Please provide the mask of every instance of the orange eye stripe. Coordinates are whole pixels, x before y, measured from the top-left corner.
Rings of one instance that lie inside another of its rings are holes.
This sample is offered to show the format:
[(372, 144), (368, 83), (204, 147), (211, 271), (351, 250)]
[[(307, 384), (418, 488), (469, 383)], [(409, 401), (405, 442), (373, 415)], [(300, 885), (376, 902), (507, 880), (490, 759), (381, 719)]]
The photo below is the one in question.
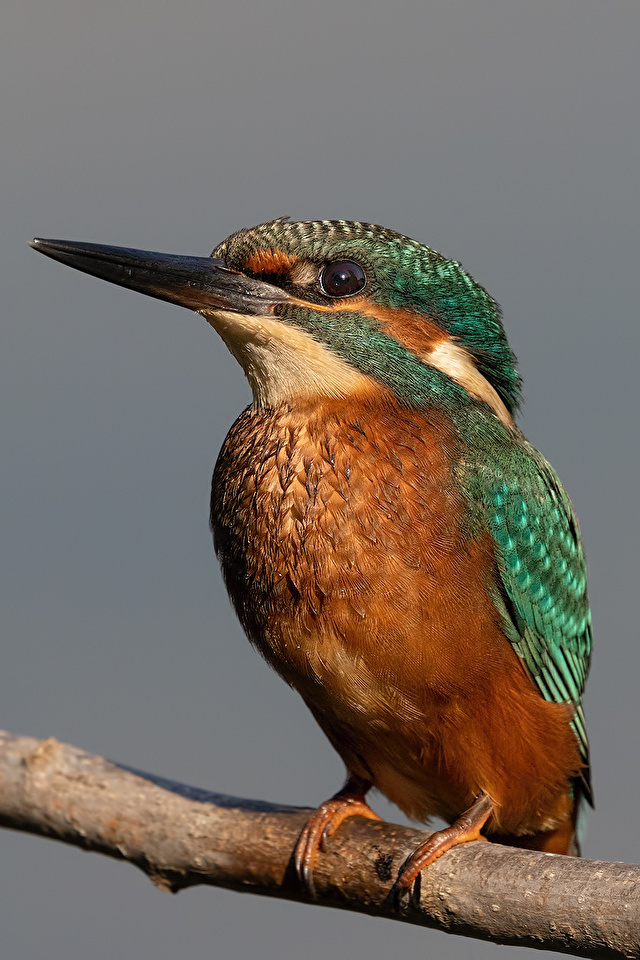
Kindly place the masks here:
[(297, 256), (275, 249), (258, 249), (251, 254), (243, 264), (243, 269), (250, 272), (259, 274), (282, 275), (287, 275), (298, 262), (299, 258)]
[(313, 311), (326, 312), (355, 312), (374, 318), (379, 321), (385, 332), (406, 346), (420, 357), (432, 349), (434, 345), (451, 339), (448, 333), (430, 318), (407, 309), (387, 307), (363, 297), (356, 296), (336, 301), (330, 305), (319, 304), (295, 298), (297, 304)]
[(403, 344), (419, 356), (431, 349), (433, 345), (450, 339), (448, 333), (429, 317), (407, 309), (387, 307), (365, 300), (358, 308), (359, 312), (377, 319), (383, 326), (387, 333)]

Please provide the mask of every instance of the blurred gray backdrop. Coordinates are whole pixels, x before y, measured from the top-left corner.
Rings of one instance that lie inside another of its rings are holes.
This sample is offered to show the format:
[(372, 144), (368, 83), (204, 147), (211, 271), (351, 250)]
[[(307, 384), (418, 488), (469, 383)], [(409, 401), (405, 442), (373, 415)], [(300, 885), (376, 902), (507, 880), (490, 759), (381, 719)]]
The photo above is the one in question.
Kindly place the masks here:
[[(428, 0), (302, 4), (294, 0), (108, 0), (7, 0), (0, 24), (1, 358), (3, 643), (0, 676), (0, 725), (16, 732), (58, 738), (138, 768), (228, 793), (302, 805), (318, 804), (340, 785), (343, 767), (303, 706), (249, 646), (230, 610), (214, 556), (207, 523), (210, 473), (226, 429), (250, 398), (240, 369), (202, 318), (70, 271), (35, 254), (24, 243), (35, 234), (203, 255), (234, 230), (274, 217), (367, 219), (392, 227), (458, 259), (502, 303), (510, 341), (520, 358), (527, 400), (520, 423), (557, 468), (577, 506), (588, 554), (596, 649), (586, 700), (597, 808), (591, 818), (586, 855), (607, 859), (640, 860), (637, 824), (640, 649), (638, 645), (638, 297), (640, 5), (636, 0)], [(484, 960), (517, 952), (368, 918), (200, 888), (171, 898), (126, 865), (5, 831), (0, 834), (0, 954), (4, 960), (219, 958), (439, 957)], [(389, 817), (399, 815), (383, 802), (373, 804)]]

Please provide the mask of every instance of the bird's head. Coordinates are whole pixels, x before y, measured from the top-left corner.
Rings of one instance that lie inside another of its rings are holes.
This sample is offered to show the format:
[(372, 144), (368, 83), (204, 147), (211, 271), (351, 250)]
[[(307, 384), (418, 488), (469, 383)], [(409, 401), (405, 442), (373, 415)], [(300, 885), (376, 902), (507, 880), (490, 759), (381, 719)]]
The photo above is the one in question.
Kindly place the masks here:
[(484, 403), (509, 427), (521, 393), (514, 356), (505, 337), (498, 305), (455, 261), (448, 260), (428, 247), (388, 229), (365, 223), (342, 221), (291, 222), (284, 217), (234, 234), (214, 250), (211, 258), (178, 257), (98, 245), (45, 240), (34, 240), (33, 246), (50, 257), (117, 284), (188, 307), (202, 314), (220, 334), (245, 371), (259, 407), (302, 398), (347, 397), (383, 386), (405, 405), (422, 407), (435, 403), (453, 403), (465, 396)]

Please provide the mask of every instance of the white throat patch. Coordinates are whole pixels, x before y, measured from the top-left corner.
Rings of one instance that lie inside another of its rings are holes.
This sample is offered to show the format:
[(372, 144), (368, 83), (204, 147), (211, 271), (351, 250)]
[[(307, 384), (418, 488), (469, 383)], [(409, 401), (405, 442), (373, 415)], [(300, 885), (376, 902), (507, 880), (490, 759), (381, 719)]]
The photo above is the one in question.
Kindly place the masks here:
[(373, 384), (370, 378), (358, 371), (304, 331), (271, 316), (251, 316), (229, 311), (199, 311), (222, 338), (232, 354), (241, 365), (250, 384), (256, 407), (273, 407), (284, 401), (319, 396), (338, 398), (370, 390)]

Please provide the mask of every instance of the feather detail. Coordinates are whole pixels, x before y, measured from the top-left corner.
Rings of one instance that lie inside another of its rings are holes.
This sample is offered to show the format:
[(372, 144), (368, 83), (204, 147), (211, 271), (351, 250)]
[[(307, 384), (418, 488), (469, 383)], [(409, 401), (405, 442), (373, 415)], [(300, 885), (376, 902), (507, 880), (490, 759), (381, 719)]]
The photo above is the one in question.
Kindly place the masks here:
[(246, 632), (265, 658), (301, 695), (351, 772), (371, 781), (410, 816), (422, 821), (435, 814), (454, 821), (483, 790), (491, 796), (496, 810), (486, 829), (517, 835), (551, 830), (571, 816), (570, 782), (582, 768), (569, 705), (542, 696), (513, 641), (520, 636), (495, 597), (505, 592), (494, 537), (478, 512), (470, 520), (467, 445), (458, 427), (440, 408), (418, 413), (401, 407), (381, 391), (346, 403), (332, 400), (245, 412), (233, 427), (218, 458), (212, 487), (211, 518), (216, 548), (231, 598)]

